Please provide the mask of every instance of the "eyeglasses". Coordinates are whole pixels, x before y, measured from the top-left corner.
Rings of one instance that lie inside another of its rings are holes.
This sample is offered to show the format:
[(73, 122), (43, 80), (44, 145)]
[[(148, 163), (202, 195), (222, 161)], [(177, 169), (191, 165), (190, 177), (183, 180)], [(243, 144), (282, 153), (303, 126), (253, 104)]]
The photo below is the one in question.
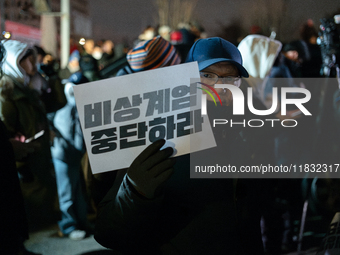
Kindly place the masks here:
[(217, 74), (209, 72), (200, 72), (200, 74), (201, 82), (211, 86), (217, 83), (219, 79), (221, 79), (223, 84), (230, 84), (239, 87), (241, 83), (241, 77), (239, 76), (235, 77), (231, 76), (221, 77), (223, 76), (218, 76)]

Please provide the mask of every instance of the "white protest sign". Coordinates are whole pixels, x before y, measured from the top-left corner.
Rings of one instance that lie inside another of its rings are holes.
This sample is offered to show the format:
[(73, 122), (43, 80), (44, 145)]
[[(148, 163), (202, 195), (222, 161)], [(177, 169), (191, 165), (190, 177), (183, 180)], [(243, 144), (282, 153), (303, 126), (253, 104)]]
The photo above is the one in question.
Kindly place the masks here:
[(201, 92), (196, 83), (189, 84), (191, 79), (199, 80), (199, 72), (197, 62), (167, 67), (101, 80), (80, 85), (73, 87), (78, 111), (88, 155), (93, 173), (97, 173), (121, 169), (129, 167), (132, 162), (148, 145), (157, 140), (163, 138), (167, 141), (166, 145), (174, 147), (177, 156), (210, 148), (216, 145), (209, 121), (207, 116), (201, 116)]

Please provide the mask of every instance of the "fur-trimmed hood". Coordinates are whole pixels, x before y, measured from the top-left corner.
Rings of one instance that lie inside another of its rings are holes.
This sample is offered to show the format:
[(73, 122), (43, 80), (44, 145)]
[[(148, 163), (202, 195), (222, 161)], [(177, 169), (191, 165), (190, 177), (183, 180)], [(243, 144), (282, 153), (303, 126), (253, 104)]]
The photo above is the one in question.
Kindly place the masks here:
[(25, 70), (19, 65), (20, 60), (23, 58), (28, 50), (33, 50), (33, 51), (35, 55), (35, 51), (34, 48), (24, 43), (14, 40), (3, 40), (2, 43), (5, 49), (6, 50), (2, 67), (3, 73), (11, 78), (16, 83), (24, 85), (22, 86), (26, 86), (28, 85), (30, 81), (30, 77), (26, 74)]

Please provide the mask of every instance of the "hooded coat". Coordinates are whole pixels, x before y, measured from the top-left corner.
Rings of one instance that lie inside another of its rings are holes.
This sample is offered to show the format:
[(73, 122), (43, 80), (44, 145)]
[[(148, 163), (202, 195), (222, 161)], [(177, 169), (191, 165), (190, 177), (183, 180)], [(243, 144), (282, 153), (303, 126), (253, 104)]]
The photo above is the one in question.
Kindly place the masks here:
[[(251, 155), (249, 149), (248, 143), (244, 141), (239, 128), (231, 128), (227, 131), (223, 128), (217, 128), (213, 130), (217, 147), (187, 155), (177, 157), (173, 175), (165, 182), (163, 194), (150, 201), (137, 193), (125, 175), (117, 192), (115, 185), (101, 202), (99, 207), (94, 238), (103, 246), (121, 251), (125, 254), (250, 254), (263, 254), (260, 229), (260, 212), (263, 201), (261, 180), (242, 179), (200, 179), (190, 178), (190, 164), (194, 157), (196, 166), (212, 165), (231, 166), (249, 165)], [(208, 114), (211, 119), (222, 114), (229, 117), (232, 112), (224, 107), (215, 107), (212, 102), (208, 102)]]
[(11, 40), (3, 42), (6, 52), (2, 69), (4, 74), (0, 81), (0, 115), (12, 137), (19, 132), (27, 138), (34, 136), (38, 132), (47, 128), (45, 109), (39, 97), (39, 91), (31, 88), (30, 82), (33, 80), (19, 64), (20, 61), (31, 48), (26, 44), (16, 41)]
[[(39, 90), (35, 89), (38, 83), (34, 82), (35, 78), (28, 75), (19, 63), (29, 50), (33, 50), (33, 54), (35, 54), (34, 50), (27, 44), (12, 40), (2, 41), (4, 47), (6, 51), (2, 68), (4, 74), (0, 81), (0, 117), (4, 123), (9, 133), (10, 137), (15, 137), (22, 134), (26, 139), (32, 137), (43, 129), (45, 134), (36, 141), (40, 145), (36, 150), (20, 162), (16, 162), (17, 168), (23, 180), (31, 183), (35, 188), (33, 193), (37, 192), (38, 196), (31, 196), (35, 208), (37, 204), (42, 205), (44, 203), (48, 206), (44, 201), (44, 197), (53, 203), (51, 196), (54, 196), (56, 192), (55, 181), (53, 177), (53, 167), (51, 159), (48, 122), (46, 116), (44, 105), (41, 100)], [(22, 188), (25, 197), (25, 184)], [(45, 215), (49, 217), (52, 215)]]

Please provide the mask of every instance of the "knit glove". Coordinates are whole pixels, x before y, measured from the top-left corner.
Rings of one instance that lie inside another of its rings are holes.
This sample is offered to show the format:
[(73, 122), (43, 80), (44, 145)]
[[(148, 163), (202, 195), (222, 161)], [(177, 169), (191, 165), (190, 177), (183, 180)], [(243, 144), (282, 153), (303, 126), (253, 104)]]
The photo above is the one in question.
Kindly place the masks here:
[(133, 162), (129, 168), (127, 172), (127, 176), (129, 181), (140, 194), (149, 199), (152, 199), (156, 197), (163, 183), (170, 177), (173, 172), (173, 166), (175, 163), (175, 159), (169, 158), (173, 153), (173, 149), (170, 147), (160, 150), (165, 143), (165, 140), (162, 139), (155, 142), (149, 146), (141, 153), (137, 157)]

